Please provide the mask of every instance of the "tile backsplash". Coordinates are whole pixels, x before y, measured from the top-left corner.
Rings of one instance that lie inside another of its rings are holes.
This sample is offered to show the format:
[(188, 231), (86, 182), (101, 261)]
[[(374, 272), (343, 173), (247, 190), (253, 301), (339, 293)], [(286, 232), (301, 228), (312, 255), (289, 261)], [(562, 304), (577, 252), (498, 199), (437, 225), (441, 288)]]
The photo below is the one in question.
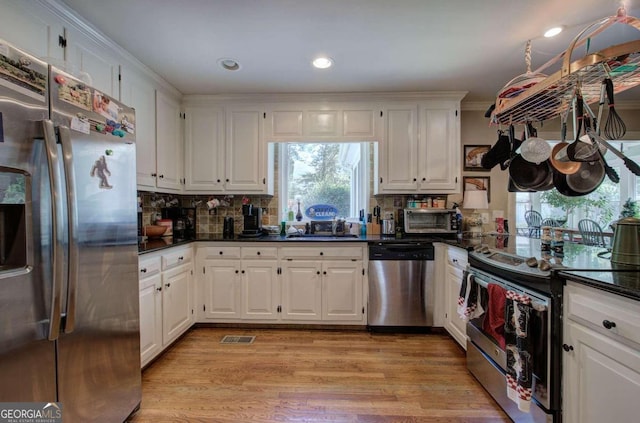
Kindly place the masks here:
[[(279, 211), (277, 196), (226, 195), (176, 195), (139, 191), (138, 196), (140, 202), (138, 211), (142, 214), (142, 226), (152, 224), (161, 216), (161, 209), (168, 206), (189, 207), (196, 207), (196, 233), (203, 235), (222, 235), (224, 216), (234, 217), (234, 230), (236, 234), (241, 233), (243, 229), (242, 203), (244, 198), (248, 199), (251, 204), (263, 208), (262, 225), (278, 226), (282, 217)], [(408, 201), (415, 199), (421, 200), (429, 195), (378, 195), (370, 197), (368, 214), (376, 205), (380, 206), (382, 218), (387, 213), (394, 213), (394, 218), (398, 219), (397, 210), (406, 207)], [(217, 199), (221, 205), (209, 210), (206, 203), (212, 199)], [(451, 208), (454, 195), (451, 199), (446, 201), (446, 207)]]

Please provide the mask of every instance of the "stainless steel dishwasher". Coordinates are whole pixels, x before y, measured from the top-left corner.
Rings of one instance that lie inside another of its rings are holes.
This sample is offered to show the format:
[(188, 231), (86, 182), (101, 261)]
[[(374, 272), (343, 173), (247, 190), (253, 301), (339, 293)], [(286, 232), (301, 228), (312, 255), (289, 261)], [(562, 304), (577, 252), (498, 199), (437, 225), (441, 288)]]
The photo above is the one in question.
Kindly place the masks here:
[(406, 242), (394, 243), (377, 243), (369, 245), (369, 287), (368, 326), (370, 330), (400, 331), (405, 330), (424, 330), (433, 326), (434, 286), (434, 248), (432, 242)]

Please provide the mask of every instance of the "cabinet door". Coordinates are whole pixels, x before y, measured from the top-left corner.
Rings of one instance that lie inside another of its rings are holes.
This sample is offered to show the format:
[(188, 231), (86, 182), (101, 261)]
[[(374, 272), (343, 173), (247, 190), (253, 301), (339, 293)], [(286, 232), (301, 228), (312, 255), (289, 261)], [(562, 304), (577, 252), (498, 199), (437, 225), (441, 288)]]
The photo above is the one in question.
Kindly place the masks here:
[(64, 48), (59, 45), (59, 38), (64, 36), (64, 26), (50, 18), (40, 17), (41, 13), (36, 8), (35, 2), (27, 2), (19, 0), (0, 0), (0, 38), (18, 48), (43, 60), (61, 65), (64, 61)]
[(321, 267), (319, 263), (308, 261), (291, 261), (284, 264), (283, 268), (282, 291), (282, 320), (320, 320), (322, 317), (322, 282)]
[(261, 108), (235, 107), (226, 110), (226, 137), (225, 188), (227, 192), (246, 193), (266, 193), (266, 161), (265, 148), (263, 144), (264, 112)]
[(98, 90), (116, 99), (120, 99), (119, 74), (119, 70), (120, 66), (117, 60), (107, 54), (107, 48), (91, 41), (78, 31), (72, 28), (67, 28), (65, 33), (67, 40), (66, 55), (65, 59), (71, 66), (70, 72)]
[(221, 191), (224, 187), (224, 114), (222, 108), (206, 107), (190, 107), (185, 110), (185, 191)]
[(420, 142), (417, 154), (419, 173), (419, 190), (431, 193), (448, 193), (459, 192), (461, 186), (460, 179), (460, 156), (459, 121), (457, 108), (445, 102), (441, 105), (420, 106)]
[(156, 188), (156, 126), (155, 103), (155, 87), (142, 76), (130, 69), (122, 67), (121, 96), (122, 102), (135, 109), (136, 163), (137, 186), (141, 189)]
[(362, 321), (364, 316), (362, 305), (362, 294), (363, 266), (362, 262), (340, 261), (327, 261), (322, 263), (322, 275), (323, 279), (322, 288), (322, 305), (323, 311), (322, 316), (323, 320)]
[(241, 293), (240, 260), (206, 260), (204, 274), (205, 291), (204, 306), (204, 317), (207, 319), (226, 319), (239, 320), (241, 317)]
[(154, 276), (145, 279), (140, 282), (139, 302), (140, 306), (140, 341), (141, 365), (144, 366), (160, 352), (163, 345), (162, 338), (163, 334), (162, 321), (162, 278), (159, 273)]
[(570, 423), (630, 422), (638, 420), (638, 408), (636, 402), (640, 396), (640, 352), (575, 322), (569, 321), (564, 326), (564, 343), (574, 349), (563, 353), (563, 421)]
[(242, 318), (252, 320), (270, 320), (278, 318), (277, 309), (279, 302), (279, 290), (277, 270), (277, 260), (242, 260)]
[(156, 132), (157, 148), (156, 152), (157, 168), (157, 181), (156, 183), (158, 187), (178, 191), (182, 189), (181, 179), (182, 177), (182, 146), (181, 123), (179, 103), (174, 99), (157, 90), (156, 95)]
[(446, 307), (445, 328), (454, 339), (466, 350), (466, 343), (467, 339), (466, 332), (466, 322), (459, 318), (457, 311), (457, 302), (460, 291), (463, 272), (450, 265), (447, 265), (446, 288)]
[(192, 283), (191, 285), (192, 273), (191, 266), (180, 266), (163, 273), (163, 345), (166, 346), (187, 330), (191, 325), (193, 321), (192, 292)]
[(418, 132), (417, 105), (400, 105), (383, 109), (384, 123), (384, 138), (382, 142), (379, 164), (379, 193), (412, 192), (417, 189), (417, 168), (418, 146), (417, 140)]

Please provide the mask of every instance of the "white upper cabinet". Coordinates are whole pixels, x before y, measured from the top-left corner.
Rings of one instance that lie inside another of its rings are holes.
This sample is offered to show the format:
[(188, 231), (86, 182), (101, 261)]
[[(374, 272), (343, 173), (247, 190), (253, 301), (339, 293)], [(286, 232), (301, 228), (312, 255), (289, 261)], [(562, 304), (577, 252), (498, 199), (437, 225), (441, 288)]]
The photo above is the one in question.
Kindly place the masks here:
[(461, 187), (460, 158), (459, 113), (459, 103), (447, 102), (421, 104), (419, 109), (420, 125), (420, 142), (418, 148), (418, 189), (423, 192), (436, 193), (446, 193), (459, 192)]
[(70, 72), (100, 91), (116, 99), (120, 99), (119, 80), (119, 70), (120, 66), (119, 61), (110, 54), (107, 49), (90, 40), (89, 38), (73, 28), (67, 28), (65, 32), (66, 36), (66, 54), (65, 58)]
[(225, 176), (224, 171), (224, 156), (225, 152), (224, 137), (224, 110), (220, 107), (186, 107), (185, 115), (185, 191), (224, 191)]
[(380, 146), (379, 173), (378, 188), (380, 193), (391, 192), (414, 192), (417, 188), (418, 123), (418, 108), (415, 103), (388, 105), (382, 109), (383, 121), (383, 132), (384, 136)]
[(124, 67), (120, 70), (122, 74), (121, 87), (121, 99), (123, 103), (135, 109), (136, 166), (137, 184), (140, 189), (150, 188), (154, 189), (156, 185), (156, 136), (155, 103), (155, 88), (148, 80), (128, 68)]
[(164, 188), (173, 191), (182, 191), (182, 153), (183, 149), (182, 126), (180, 110), (180, 105), (178, 101), (160, 91), (156, 91), (156, 145), (157, 178), (156, 183), (159, 188)]
[(231, 106), (226, 109), (226, 135), (225, 188), (226, 192), (273, 194), (271, 178), (267, 178), (267, 149), (264, 140), (264, 127), (265, 113), (262, 107), (240, 106)]
[(377, 135), (377, 108), (372, 104), (344, 103), (326, 104), (319, 103), (291, 104), (272, 104), (267, 107), (266, 141), (317, 141), (329, 139), (333, 141), (375, 141)]
[(459, 160), (460, 144), (460, 127), (459, 110), (460, 100), (442, 99), (435, 98), (428, 101), (416, 103), (407, 103), (388, 105), (382, 108), (384, 129), (380, 147), (378, 175), (377, 193), (460, 193), (461, 177)]
[(14, 45), (18, 48), (41, 59), (58, 65), (64, 61), (64, 26), (60, 23), (55, 21), (33, 7), (34, 3), (18, 0), (0, 0), (0, 38)]

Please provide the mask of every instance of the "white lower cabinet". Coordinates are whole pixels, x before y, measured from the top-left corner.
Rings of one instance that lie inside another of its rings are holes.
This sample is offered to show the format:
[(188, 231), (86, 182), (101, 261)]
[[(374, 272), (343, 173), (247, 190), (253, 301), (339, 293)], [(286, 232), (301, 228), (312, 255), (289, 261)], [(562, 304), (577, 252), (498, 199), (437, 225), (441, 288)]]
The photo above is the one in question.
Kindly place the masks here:
[(638, 421), (638, 408), (635, 402), (640, 396), (640, 343), (638, 343), (640, 319), (640, 303), (576, 283), (568, 282), (564, 293), (563, 356), (563, 422), (574, 423), (621, 422)]
[(189, 329), (195, 320), (193, 302), (193, 272), (192, 247), (181, 247), (164, 250), (162, 252), (147, 254), (139, 258), (140, 328), (141, 365), (144, 366), (181, 335)]
[(176, 339), (192, 325), (193, 321), (192, 292), (191, 284), (192, 274), (192, 269), (190, 264), (185, 265), (163, 272), (163, 319), (162, 323), (163, 331), (163, 345), (166, 346)]
[(282, 272), (283, 276), (282, 283), (283, 288), (282, 303), (282, 320), (322, 320), (322, 285), (321, 266), (319, 262), (305, 261), (292, 261), (283, 263)]
[(140, 341), (141, 363), (142, 367), (146, 364), (162, 350), (162, 288), (161, 259), (159, 255), (158, 257), (144, 258), (139, 260), (139, 272), (140, 276), (139, 283), (140, 329)]
[(444, 294), (446, 303), (445, 308), (445, 317), (444, 326), (448, 333), (466, 350), (467, 339), (466, 330), (466, 322), (461, 319), (457, 312), (457, 304), (461, 288), (463, 273), (467, 263), (467, 252), (457, 247), (449, 246), (447, 249), (447, 258), (445, 266)]
[(293, 248), (262, 245), (257, 243), (240, 247), (214, 246), (207, 244), (199, 248), (198, 259), (201, 263), (201, 286), (203, 297), (201, 322), (239, 322), (243, 321), (297, 323), (330, 322), (334, 324), (365, 324), (363, 260), (365, 247), (311, 247)]

